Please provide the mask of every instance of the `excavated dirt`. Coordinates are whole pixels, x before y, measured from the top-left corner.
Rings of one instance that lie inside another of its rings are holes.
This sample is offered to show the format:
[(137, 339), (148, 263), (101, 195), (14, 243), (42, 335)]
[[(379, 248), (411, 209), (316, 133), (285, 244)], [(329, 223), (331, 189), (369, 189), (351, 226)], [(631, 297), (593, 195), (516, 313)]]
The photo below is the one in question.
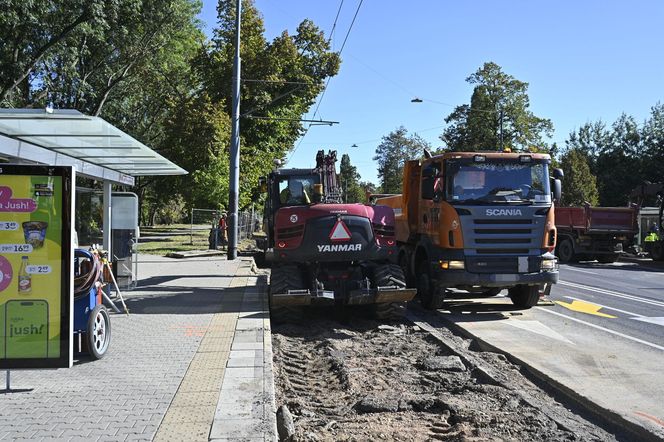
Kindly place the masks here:
[(296, 324), (273, 325), (273, 337), (277, 406), (287, 405), (294, 422), (294, 433), (290, 439), (303, 441), (430, 440), (459, 441), (536, 441), (617, 440), (614, 436), (570, 411), (526, 379), (515, 365), (509, 363), (503, 355), (469, 350), (472, 343), (455, 335), (443, 328), (436, 328), (434, 336), (406, 319), (387, 325), (357, 316), (338, 321), (330, 318), (330, 313), (314, 313)]

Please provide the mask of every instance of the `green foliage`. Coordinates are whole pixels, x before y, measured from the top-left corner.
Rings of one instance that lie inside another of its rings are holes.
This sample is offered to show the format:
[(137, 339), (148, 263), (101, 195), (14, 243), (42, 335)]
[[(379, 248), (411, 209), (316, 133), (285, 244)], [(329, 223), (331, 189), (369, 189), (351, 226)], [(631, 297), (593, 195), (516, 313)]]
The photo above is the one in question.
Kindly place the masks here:
[(470, 105), (457, 106), (452, 113), (444, 119), (448, 126), (440, 137), (453, 151), (501, 150), (500, 136), (502, 119), (503, 146), (519, 150), (528, 150), (535, 146), (540, 147), (547, 145), (542, 138), (552, 136), (553, 126), (550, 120), (537, 117), (529, 109), (528, 84), (504, 73), (498, 65), (489, 61), (465, 80), (469, 83), (475, 85)]
[(562, 203), (566, 206), (575, 206), (589, 203), (594, 206), (599, 203), (599, 196), (597, 188), (595, 176), (591, 173), (586, 156), (580, 149), (570, 149), (561, 157), (561, 167), (565, 175), (562, 184)]
[[(139, 177), (135, 190), (139, 195), (142, 222), (152, 223), (160, 214), (177, 221), (179, 211), (188, 211), (190, 207), (219, 208), (228, 204), (231, 96), (235, 35), (235, 0), (220, 0), (218, 6), (219, 19), (214, 39), (206, 41), (196, 17), (201, 7), (201, 0), (74, 0), (32, 1), (0, 0), (0, 102), (2, 106), (25, 107), (43, 107), (51, 101), (56, 108), (74, 108), (88, 114), (99, 115), (187, 170), (190, 175), (177, 177)], [(322, 32), (309, 20), (304, 20), (292, 36), (285, 32), (270, 42), (266, 40), (262, 17), (251, 0), (245, 0), (243, 5), (241, 41), (242, 68), (241, 107), (243, 114), (241, 122), (240, 207), (246, 207), (257, 199), (257, 179), (270, 170), (273, 159), (285, 157), (303, 131), (300, 119), (309, 109), (324, 86), (326, 79), (339, 71), (340, 59), (331, 49)]]
[[(286, 31), (269, 43), (265, 38), (263, 21), (252, 0), (244, 0), (242, 12), (241, 35), (242, 80), (241, 89), (241, 121), (240, 207), (246, 207), (259, 198), (257, 186), (258, 178), (270, 172), (274, 159), (283, 159), (303, 132), (303, 126), (298, 120), (306, 113), (324, 87), (325, 79), (338, 73), (340, 61), (338, 54), (331, 52), (329, 45), (322, 32), (309, 20), (305, 20), (298, 26), (296, 34), (291, 37)], [(194, 63), (195, 69), (201, 79), (201, 87), (209, 96), (212, 103), (220, 106), (228, 116), (232, 113), (232, 73), (235, 39), (235, 0), (220, 0), (217, 8), (219, 20), (214, 39), (209, 47), (199, 53)], [(228, 199), (227, 193), (217, 200), (224, 205)], [(227, 189), (227, 183), (216, 187)]]
[(380, 180), (381, 190), (382, 193), (401, 193), (402, 189), (403, 168), (406, 161), (422, 157), (424, 148), (430, 149), (430, 144), (416, 134), (409, 135), (405, 128), (402, 126), (397, 129), (386, 136), (382, 137), (382, 141), (375, 151), (376, 154), (373, 159), (378, 162), (378, 176)]
[(566, 143), (568, 150), (574, 149), (583, 153), (588, 159), (590, 173), (596, 176), (599, 193), (599, 203), (603, 206), (622, 206), (627, 205), (630, 191), (645, 180), (656, 182), (661, 181), (664, 177), (661, 171), (661, 160), (664, 154), (664, 133), (661, 129), (662, 125), (662, 106), (658, 105), (652, 108), (650, 118), (640, 127), (632, 117), (623, 114), (609, 128), (601, 121), (583, 124), (577, 131), (571, 133)]
[(344, 196), (344, 202), (353, 203), (364, 202), (366, 199), (365, 193), (360, 184), (361, 175), (357, 172), (357, 168), (351, 164), (349, 154), (343, 154), (340, 163), (339, 184), (343, 190)]

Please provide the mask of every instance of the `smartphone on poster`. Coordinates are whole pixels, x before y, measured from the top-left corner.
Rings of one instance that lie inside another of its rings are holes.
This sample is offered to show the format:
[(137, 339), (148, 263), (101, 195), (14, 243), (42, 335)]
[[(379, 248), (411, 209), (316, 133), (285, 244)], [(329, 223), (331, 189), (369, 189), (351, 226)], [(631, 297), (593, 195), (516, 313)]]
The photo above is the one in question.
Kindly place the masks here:
[(49, 325), (48, 304), (47, 300), (10, 300), (5, 305), (5, 348), (6, 358), (48, 358), (48, 351)]

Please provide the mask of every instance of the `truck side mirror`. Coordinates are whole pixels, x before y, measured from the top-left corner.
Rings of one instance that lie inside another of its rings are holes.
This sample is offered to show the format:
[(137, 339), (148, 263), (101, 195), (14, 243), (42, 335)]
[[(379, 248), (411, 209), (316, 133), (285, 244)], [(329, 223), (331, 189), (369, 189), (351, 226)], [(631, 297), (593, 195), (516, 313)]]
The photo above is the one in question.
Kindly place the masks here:
[(259, 184), (260, 192), (262, 193), (266, 193), (267, 191), (267, 183), (265, 177), (260, 177), (259, 180)]
[(552, 183), (553, 185), (552, 194), (553, 192), (553, 197), (554, 201), (559, 201), (561, 200), (562, 192), (562, 184), (560, 179), (554, 179)]
[(558, 168), (554, 168), (553, 171), (553, 177), (556, 179), (560, 180), (564, 178), (564, 173), (562, 169)]
[(422, 170), (422, 177), (425, 178), (433, 178), (437, 174), (437, 170), (435, 168), (431, 167), (427, 167)]

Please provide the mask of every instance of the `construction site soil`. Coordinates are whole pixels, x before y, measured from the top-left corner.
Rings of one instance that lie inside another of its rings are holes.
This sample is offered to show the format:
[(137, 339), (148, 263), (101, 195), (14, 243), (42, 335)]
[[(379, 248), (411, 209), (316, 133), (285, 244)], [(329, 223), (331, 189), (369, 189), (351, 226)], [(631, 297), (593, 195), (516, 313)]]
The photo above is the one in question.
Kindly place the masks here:
[(273, 341), (277, 407), (282, 407), (279, 414), (287, 413), (288, 429), (280, 428), (282, 439), (303, 441), (430, 440), (459, 441), (604, 441), (617, 440), (615, 436), (576, 413), (583, 413), (559, 402), (524, 376), (520, 367), (511, 363), (503, 355), (474, 349), (473, 341), (458, 336), (434, 321), (421, 320), (433, 314), (409, 312), (406, 319), (380, 323), (358, 313), (348, 312), (335, 319), (330, 311), (306, 311), (298, 323), (273, 324)]

